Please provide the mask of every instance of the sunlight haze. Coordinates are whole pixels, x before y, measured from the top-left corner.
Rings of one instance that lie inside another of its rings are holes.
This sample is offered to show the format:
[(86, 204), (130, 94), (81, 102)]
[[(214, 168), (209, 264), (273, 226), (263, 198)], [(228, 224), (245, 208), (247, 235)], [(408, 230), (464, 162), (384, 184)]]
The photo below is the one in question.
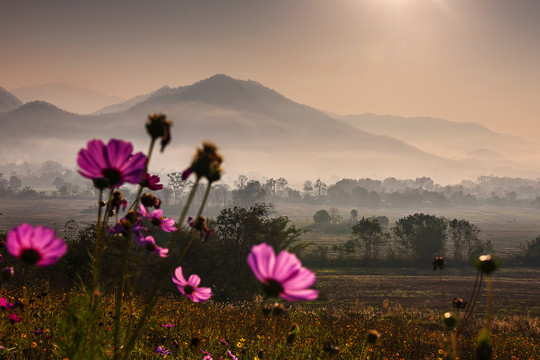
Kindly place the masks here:
[(540, 10), (540, 3), (532, 0), (506, 1), (433, 0), (253, 1), (104, 1), (78, 2), (54, 0), (50, 1), (4, 1), (0, 12), (1, 50), (0, 85), (8, 90), (47, 83), (62, 83), (126, 99), (155, 90), (164, 85), (176, 86), (187, 85), (219, 72), (237, 78), (255, 80), (298, 102), (338, 114), (372, 113), (405, 116), (433, 116), (461, 122), (479, 122), (498, 132), (534, 138), (539, 135), (540, 107), (537, 100), (540, 90), (540, 26), (537, 21)]

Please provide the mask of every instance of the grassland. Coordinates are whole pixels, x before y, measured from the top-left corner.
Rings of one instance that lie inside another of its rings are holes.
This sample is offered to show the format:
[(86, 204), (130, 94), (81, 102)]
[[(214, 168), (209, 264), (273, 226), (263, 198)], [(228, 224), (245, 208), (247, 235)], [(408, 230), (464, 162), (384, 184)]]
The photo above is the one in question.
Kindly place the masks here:
[[(241, 303), (218, 303), (192, 304), (177, 294), (162, 297), (143, 335), (137, 344), (132, 359), (155, 359), (164, 357), (155, 351), (159, 345), (170, 351), (168, 359), (203, 359), (201, 349), (225, 360), (228, 350), (242, 359), (269, 359), (272, 352), (275, 359), (324, 359), (332, 356), (327, 350), (333, 346), (340, 351), (332, 357), (342, 359), (360, 359), (366, 332), (374, 328), (382, 334), (379, 344), (368, 350), (369, 359), (443, 359), (450, 334), (440, 323), (440, 314), (451, 309), (450, 301), (454, 296), (468, 299), (476, 273), (472, 266), (455, 266), (449, 261), (443, 272), (444, 301), (439, 277), (428, 264), (425, 269), (368, 267), (357, 261), (338, 267), (315, 269), (320, 298), (314, 303), (288, 305), (284, 316), (274, 320), (262, 316), (260, 299)], [(493, 359), (540, 359), (540, 270), (504, 266), (494, 274), (495, 319), (492, 325)], [(29, 292), (34, 301), (22, 312), (23, 322), (10, 325), (5, 312), (0, 313), (0, 347), (0, 356), (10, 359), (60, 359), (70, 339), (64, 320), (68, 305), (82, 296), (78, 291), (65, 292), (49, 291), (47, 296), (36, 298), (44, 290), (35, 285)], [(483, 238), (492, 241), (497, 252), (504, 255), (518, 251), (520, 243), (530, 240), (540, 234), (540, 211), (531, 209), (483, 207), (466, 209), (359, 210), (359, 216), (386, 215), (392, 221), (417, 211), (452, 218), (467, 219), (481, 228)], [(68, 219), (84, 222), (93, 222), (95, 213), (87, 210), (95, 204), (91, 200), (39, 199), (3, 199), (0, 206), (0, 231), (24, 222), (53, 225), (60, 231)], [(458, 337), (460, 359), (474, 359), (476, 337), (483, 324), (486, 300), (483, 288), (472, 322), (460, 330)], [(311, 224), (314, 211), (329, 206), (277, 204), (276, 214), (286, 215), (299, 227)], [(112, 305), (107, 294), (104, 299), (106, 306), (100, 319), (99, 335), (103, 353), (111, 352)], [(330, 235), (313, 232), (304, 235), (303, 240), (328, 245), (348, 240), (348, 235)], [(292, 343), (287, 345), (286, 338), (293, 322), (299, 325), (300, 332)], [(10, 300), (24, 297), (20, 289), (4, 288), (4, 296)], [(127, 321), (138, 316), (139, 306), (126, 307)], [(351, 211), (347, 208), (340, 208), (340, 213), (345, 219)], [(136, 296), (135, 304), (141, 301)]]

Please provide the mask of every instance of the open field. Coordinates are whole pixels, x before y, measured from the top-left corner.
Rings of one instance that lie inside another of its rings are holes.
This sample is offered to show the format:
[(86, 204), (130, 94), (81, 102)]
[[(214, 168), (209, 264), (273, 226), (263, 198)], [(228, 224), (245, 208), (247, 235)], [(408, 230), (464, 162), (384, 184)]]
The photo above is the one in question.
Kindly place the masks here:
[[(476, 275), (476, 271), (472, 269), (460, 270), (448, 268), (444, 269), (442, 274), (446, 302), (442, 304), (442, 291), (438, 273), (429, 270), (423, 271), (412, 269), (371, 269), (367, 270), (359, 268), (333, 269), (322, 269), (317, 271), (317, 286), (321, 291), (321, 298), (330, 304), (338, 304), (345, 308), (366, 306), (373, 306), (379, 308), (398, 305), (407, 308), (428, 309), (446, 311), (451, 311), (451, 302), (454, 297), (459, 297), (467, 301), (470, 297)], [(494, 314), (498, 316), (525, 315), (540, 317), (540, 269), (526, 269), (518, 268), (506, 269), (504, 267), (493, 274), (494, 308)], [(485, 280), (482, 292), (477, 304), (479, 312), (484, 312), (486, 301)]]
[[(508, 254), (518, 252), (520, 244), (532, 240), (540, 234), (540, 210), (531, 208), (513, 207), (480, 206), (467, 208), (448, 208), (444, 209), (434, 208), (386, 209), (367, 210), (358, 208), (358, 217), (387, 216), (390, 221), (390, 226), (400, 218), (417, 213), (422, 213), (450, 218), (465, 219), (478, 226), (482, 230), (480, 237), (484, 240), (491, 240), (496, 252), (502, 254)], [(350, 218), (350, 212), (354, 207), (338, 207), (330, 205), (278, 203), (275, 207), (277, 214), (287, 216), (298, 226), (306, 226), (313, 223), (313, 215), (317, 210), (324, 209), (337, 208), (344, 221)], [(327, 245), (334, 243), (338, 241), (343, 242), (349, 239), (348, 235), (338, 236), (330, 236), (322, 234), (305, 234), (305, 240)]]

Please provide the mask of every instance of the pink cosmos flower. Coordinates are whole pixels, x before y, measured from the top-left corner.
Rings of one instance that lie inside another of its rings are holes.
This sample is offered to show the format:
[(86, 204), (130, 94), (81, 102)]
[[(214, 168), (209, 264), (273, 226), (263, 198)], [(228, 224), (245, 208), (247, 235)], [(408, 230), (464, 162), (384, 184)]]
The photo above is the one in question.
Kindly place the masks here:
[(132, 143), (117, 139), (111, 139), (106, 146), (101, 140), (94, 139), (88, 142), (86, 149), (81, 149), (78, 154), (77, 161), (80, 168), (79, 173), (83, 176), (93, 180), (95, 186), (99, 188), (111, 187), (118, 187), (126, 182), (134, 184), (140, 184), (146, 164), (147, 158), (144, 154), (140, 152), (133, 155), (133, 148)]
[(273, 247), (265, 243), (253, 246), (249, 255), (247, 261), (257, 279), (263, 284), (267, 295), (272, 296), (279, 296), (288, 301), (299, 301), (312, 300), (316, 299), (319, 291), (309, 288), (316, 280), (314, 273), (307, 268), (303, 267), (299, 259), (293, 254), (287, 251), (280, 252), (276, 258)]
[(14, 304), (10, 302), (9, 302), (4, 298), (0, 298), (0, 309), (4, 310), (8, 309), (7, 310), (14, 308)]
[(160, 355), (161, 355), (165, 356), (169, 354), (169, 350), (168, 350), (161, 346), (159, 346), (156, 348), (156, 352)]
[(14, 313), (11, 313), (8, 317), (8, 321), (12, 324), (18, 323), (22, 322), (22, 318), (18, 316)]
[(149, 173), (145, 173), (144, 178), (141, 184), (143, 187), (147, 187), (150, 190), (155, 191), (163, 189), (163, 185), (159, 184), (160, 178), (159, 176), (155, 175), (150, 175)]
[(159, 254), (159, 256), (164, 258), (168, 256), (168, 249), (163, 248), (156, 245), (155, 240), (152, 236), (148, 236), (144, 238), (139, 238), (135, 237), (135, 241), (141, 246), (145, 248), (150, 252)]
[(39, 266), (48, 266), (57, 262), (67, 251), (67, 246), (63, 239), (56, 238), (55, 232), (52, 229), (42, 226), (33, 227), (32, 225), (25, 223), (10, 230), (7, 236), (6, 245), (8, 252), (12, 255), (31, 265), (35, 264)]
[(153, 225), (161, 227), (162, 230), (166, 232), (171, 232), (176, 231), (176, 227), (174, 225), (175, 221), (171, 218), (167, 218), (163, 217), (163, 210), (158, 209), (154, 210), (150, 213), (146, 210), (145, 206), (141, 205), (139, 207), (139, 211), (142, 217), (150, 220)]
[(198, 287), (201, 280), (199, 276), (195, 274), (192, 274), (187, 281), (184, 277), (181, 265), (175, 271), (172, 277), (172, 281), (177, 285), (179, 291), (184, 295), (194, 302), (203, 302), (207, 300), (212, 296), (211, 289), (207, 287)]

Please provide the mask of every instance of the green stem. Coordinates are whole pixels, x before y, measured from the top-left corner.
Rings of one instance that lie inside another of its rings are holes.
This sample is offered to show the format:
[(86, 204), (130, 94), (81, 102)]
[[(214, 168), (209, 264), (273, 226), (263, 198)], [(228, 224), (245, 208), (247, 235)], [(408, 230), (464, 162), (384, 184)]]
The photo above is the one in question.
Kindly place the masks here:
[(148, 152), (147, 159), (141, 180), (138, 188), (137, 195), (134, 202), (132, 204), (128, 210), (128, 211), (137, 209), (139, 205), (141, 195), (144, 188), (142, 184), (143, 181), (147, 172), (148, 172), (149, 163), (152, 155), (156, 139), (152, 138), (150, 143)]
[[(172, 261), (172, 257), (162, 259), (159, 271), (154, 286), (146, 298), (144, 303), (146, 304), (142, 312), (139, 320), (124, 349), (122, 355), (118, 354), (117, 358), (122, 359), (126, 359), (128, 358), (143, 327), (146, 323), (146, 319), (155, 306), (158, 296), (159, 291), (167, 277), (166, 276), (171, 267)], [(200, 181), (198, 177), (191, 190), (186, 203), (183, 209), (177, 224), (178, 228), (171, 237), (169, 244), (169, 254), (172, 254), (182, 230), (182, 226)], [(187, 252), (195, 237), (195, 229), (192, 229), (190, 239), (188, 243), (184, 248), (181, 253), (178, 260), (181, 261), (183, 257)], [(210, 186), (209, 185), (196, 217), (200, 216), (204, 208), (205, 203), (208, 197)]]
[(132, 232), (130, 232), (129, 236), (126, 237), (124, 241), (124, 246), (122, 260), (122, 268), (121, 273), (122, 275), (120, 285), (117, 289), (115, 300), (115, 309), (114, 330), (113, 342), (114, 346), (114, 351), (116, 354), (119, 350), (119, 340), (120, 326), (122, 315), (122, 311), (123, 295), (125, 286), (126, 278), (126, 272), (129, 255), (130, 246), (132, 242)]
[(444, 283), (442, 277), (442, 271), (440, 268), (438, 269), (440, 284), (441, 284), (442, 298), (442, 308), (443, 310), (446, 304), (445, 297), (445, 292)]
[(487, 309), (486, 328), (490, 331), (490, 327), (493, 313), (493, 293), (492, 282), (492, 278), (490, 274), (488, 274), (486, 279), (487, 283)]

